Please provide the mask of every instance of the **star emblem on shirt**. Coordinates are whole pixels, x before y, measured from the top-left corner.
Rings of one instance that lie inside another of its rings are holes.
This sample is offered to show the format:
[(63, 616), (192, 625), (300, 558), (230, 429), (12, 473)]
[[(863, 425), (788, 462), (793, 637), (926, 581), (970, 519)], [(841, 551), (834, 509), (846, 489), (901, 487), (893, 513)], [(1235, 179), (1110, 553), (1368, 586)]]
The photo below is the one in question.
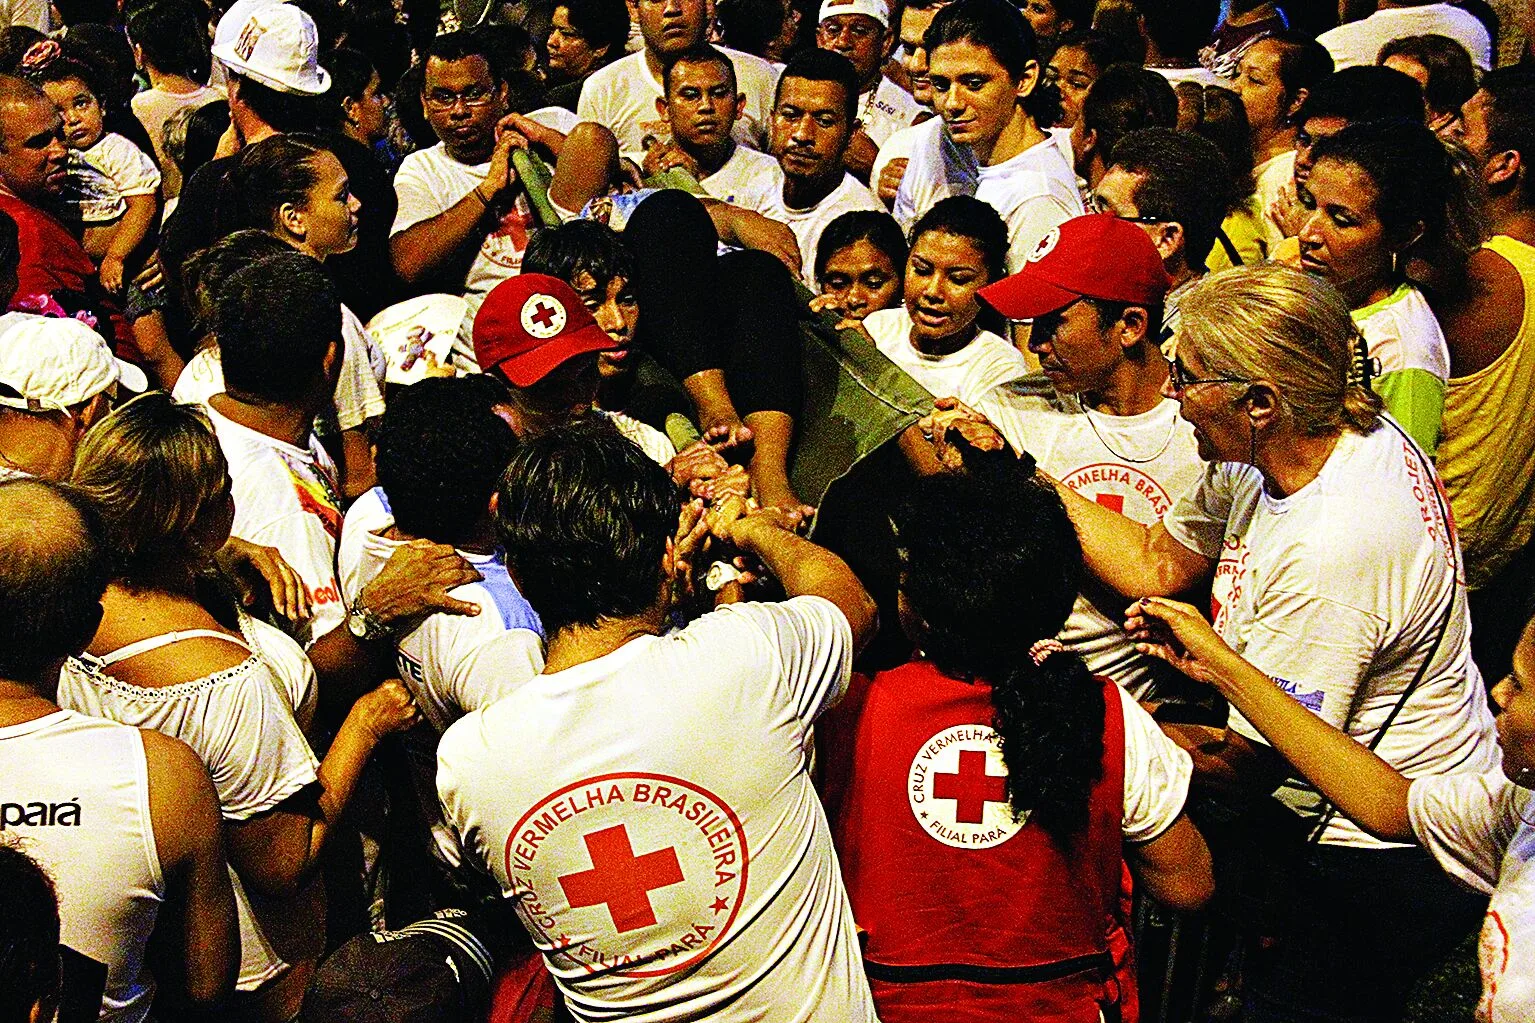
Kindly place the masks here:
[(729, 908), (728, 900), (722, 898), (716, 898), (710, 907), (716, 914)]

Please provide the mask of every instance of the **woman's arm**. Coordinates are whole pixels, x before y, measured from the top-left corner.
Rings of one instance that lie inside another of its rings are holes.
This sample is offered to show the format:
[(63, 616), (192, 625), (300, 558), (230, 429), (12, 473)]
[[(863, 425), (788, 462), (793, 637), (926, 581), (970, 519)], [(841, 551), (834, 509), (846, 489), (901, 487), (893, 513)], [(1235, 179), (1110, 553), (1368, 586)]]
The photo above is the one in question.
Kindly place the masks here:
[(411, 726), (419, 715), (407, 689), (399, 680), (390, 680), (356, 700), (319, 768), (317, 799), (309, 789), (290, 797), (270, 811), (244, 821), (226, 823), (229, 859), (245, 885), (265, 895), (280, 897), (295, 895), (314, 870), (332, 823), (340, 816), (350, 799), (366, 763), (377, 743), (386, 735)]
[(1128, 612), (1126, 629), (1141, 652), (1157, 656), (1196, 680), (1214, 685), (1272, 745), (1282, 756), (1344, 814), (1372, 835), (1387, 841), (1415, 841), (1406, 806), (1410, 781), (1366, 747), (1321, 719), (1276, 686), (1270, 678), (1235, 653), (1192, 606), (1150, 596), (1135, 603)]
[(1126, 860), (1139, 884), (1158, 902), (1174, 910), (1188, 912), (1202, 908), (1214, 894), (1214, 882), (1209, 850), (1201, 834), (1185, 814), (1181, 814), (1170, 827), (1155, 838), (1141, 844), (1127, 844), (1125, 850)]

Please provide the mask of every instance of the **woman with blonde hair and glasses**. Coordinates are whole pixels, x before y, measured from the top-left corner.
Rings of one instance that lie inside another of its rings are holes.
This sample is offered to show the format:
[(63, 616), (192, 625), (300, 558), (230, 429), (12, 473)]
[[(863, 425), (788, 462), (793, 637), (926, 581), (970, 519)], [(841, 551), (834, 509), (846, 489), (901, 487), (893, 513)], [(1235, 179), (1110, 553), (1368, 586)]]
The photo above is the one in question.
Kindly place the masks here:
[(241, 934), (241, 964), (237, 986), (245, 1018), (286, 1021), (296, 1012), (309, 976), (307, 968), (323, 949), (324, 894), (314, 872), (329, 826), (343, 811), (371, 751), (382, 736), (411, 724), (418, 716), (406, 689), (394, 679), (358, 699), (321, 762), (317, 763), (301, 727), (314, 711), (315, 672), (301, 648), (281, 631), (247, 614), (212, 574), (213, 557), (228, 538), (234, 507), (226, 461), (204, 412), (152, 391), (115, 410), (93, 428), (79, 448), (72, 482), (100, 509), (114, 559), (113, 577), (102, 599), (104, 617), (85, 654), (67, 661), (60, 676), (60, 706), (182, 738), (204, 761), (219, 796), (227, 852), (234, 879)]
[[(1143, 526), (1058, 485), (1081, 539), (1090, 571), (1127, 597), (1168, 596), (1210, 581), (1213, 628), (1231, 647), (1312, 712), (1411, 777), (1488, 771), (1498, 763), (1493, 724), (1480, 676), (1470, 656), (1466, 595), (1452, 524), (1429, 458), (1387, 415), (1368, 385), (1364, 344), (1339, 293), (1323, 281), (1274, 263), (1213, 274), (1187, 292), (1167, 391), (1193, 426), (1206, 473), (1153, 525)], [(1480, 900), (1448, 883), (1425, 852), (1376, 839), (1330, 809), (1239, 712), (1222, 729), (1183, 729), (1200, 777), (1254, 809), (1268, 809), (1245, 859), (1269, 884), (1262, 934), (1277, 939), (1254, 953), (1247, 976), (1248, 1019), (1397, 1019), (1410, 984), (1477, 924)], [(1255, 861), (1285, 851), (1277, 863)]]

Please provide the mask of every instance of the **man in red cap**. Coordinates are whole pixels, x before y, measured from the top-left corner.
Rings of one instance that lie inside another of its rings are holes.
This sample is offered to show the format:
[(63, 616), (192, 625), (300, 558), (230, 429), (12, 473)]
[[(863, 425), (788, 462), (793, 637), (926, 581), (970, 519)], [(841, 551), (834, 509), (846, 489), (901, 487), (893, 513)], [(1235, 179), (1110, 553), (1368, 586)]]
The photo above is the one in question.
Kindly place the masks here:
[[(1049, 399), (1027, 396), (1010, 384), (999, 387), (978, 409), (995, 423), (1014, 449), (1032, 453), (1042, 470), (1083, 495), (1143, 523), (1158, 521), (1166, 507), (1203, 472), (1191, 426), (1179, 417), (1179, 404), (1163, 395), (1169, 368), (1158, 346), (1163, 304), (1170, 282), (1156, 245), (1138, 224), (1107, 213), (1068, 220), (1041, 239), (1020, 272), (982, 289), (979, 296), (1010, 320), (1033, 320), (1029, 344), (1056, 393)], [(1097, 605), (1081, 596), (1061, 638), (1096, 672), (1113, 678), (1139, 698), (1149, 695), (1159, 680), (1152, 661), (1137, 653), (1119, 626), (1119, 604)]]
[[(598, 355), (616, 344), (594, 318), (577, 293), (564, 281), (543, 274), (523, 273), (496, 285), (481, 305), (474, 319), (473, 338), (476, 360), (483, 372), (493, 374), (508, 384), (512, 427), (521, 436), (542, 433), (595, 407), (600, 380)], [(621, 413), (604, 411), (621, 433), (663, 467), (676, 455), (675, 447), (664, 433)]]

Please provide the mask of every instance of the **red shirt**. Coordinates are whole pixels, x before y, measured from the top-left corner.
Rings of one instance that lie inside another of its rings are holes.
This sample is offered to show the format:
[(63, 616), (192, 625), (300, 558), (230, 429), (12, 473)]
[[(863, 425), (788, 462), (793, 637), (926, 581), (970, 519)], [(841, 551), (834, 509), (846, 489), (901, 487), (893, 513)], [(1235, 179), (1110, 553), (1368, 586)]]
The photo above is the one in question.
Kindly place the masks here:
[(830, 813), (856, 922), (869, 934), (864, 956), (880, 1018), (887, 1023), (940, 1019), (962, 1023), (1027, 1019), (1087, 1023), (1116, 1018), (1120, 996), (1108, 936), (1118, 930), (1121, 913), (1124, 727), (1119, 697), (1106, 681), (1102, 776), (1091, 792), (1088, 825), (1062, 844), (1036, 824), (1014, 819), (1005, 791), (1006, 771), (991, 720), (990, 686), (947, 677), (928, 661), (916, 661), (876, 676), (863, 692), (854, 694), (822, 732)]
[(36, 300), (49, 297), (69, 315), (84, 309), (97, 319), (96, 329), (110, 340), (128, 341), (126, 329), (117, 308), (99, 284), (96, 267), (79, 242), (55, 217), (15, 196), (0, 193), (0, 209), (17, 223), (20, 252), (17, 290), (8, 308), (33, 312), (46, 311)]

